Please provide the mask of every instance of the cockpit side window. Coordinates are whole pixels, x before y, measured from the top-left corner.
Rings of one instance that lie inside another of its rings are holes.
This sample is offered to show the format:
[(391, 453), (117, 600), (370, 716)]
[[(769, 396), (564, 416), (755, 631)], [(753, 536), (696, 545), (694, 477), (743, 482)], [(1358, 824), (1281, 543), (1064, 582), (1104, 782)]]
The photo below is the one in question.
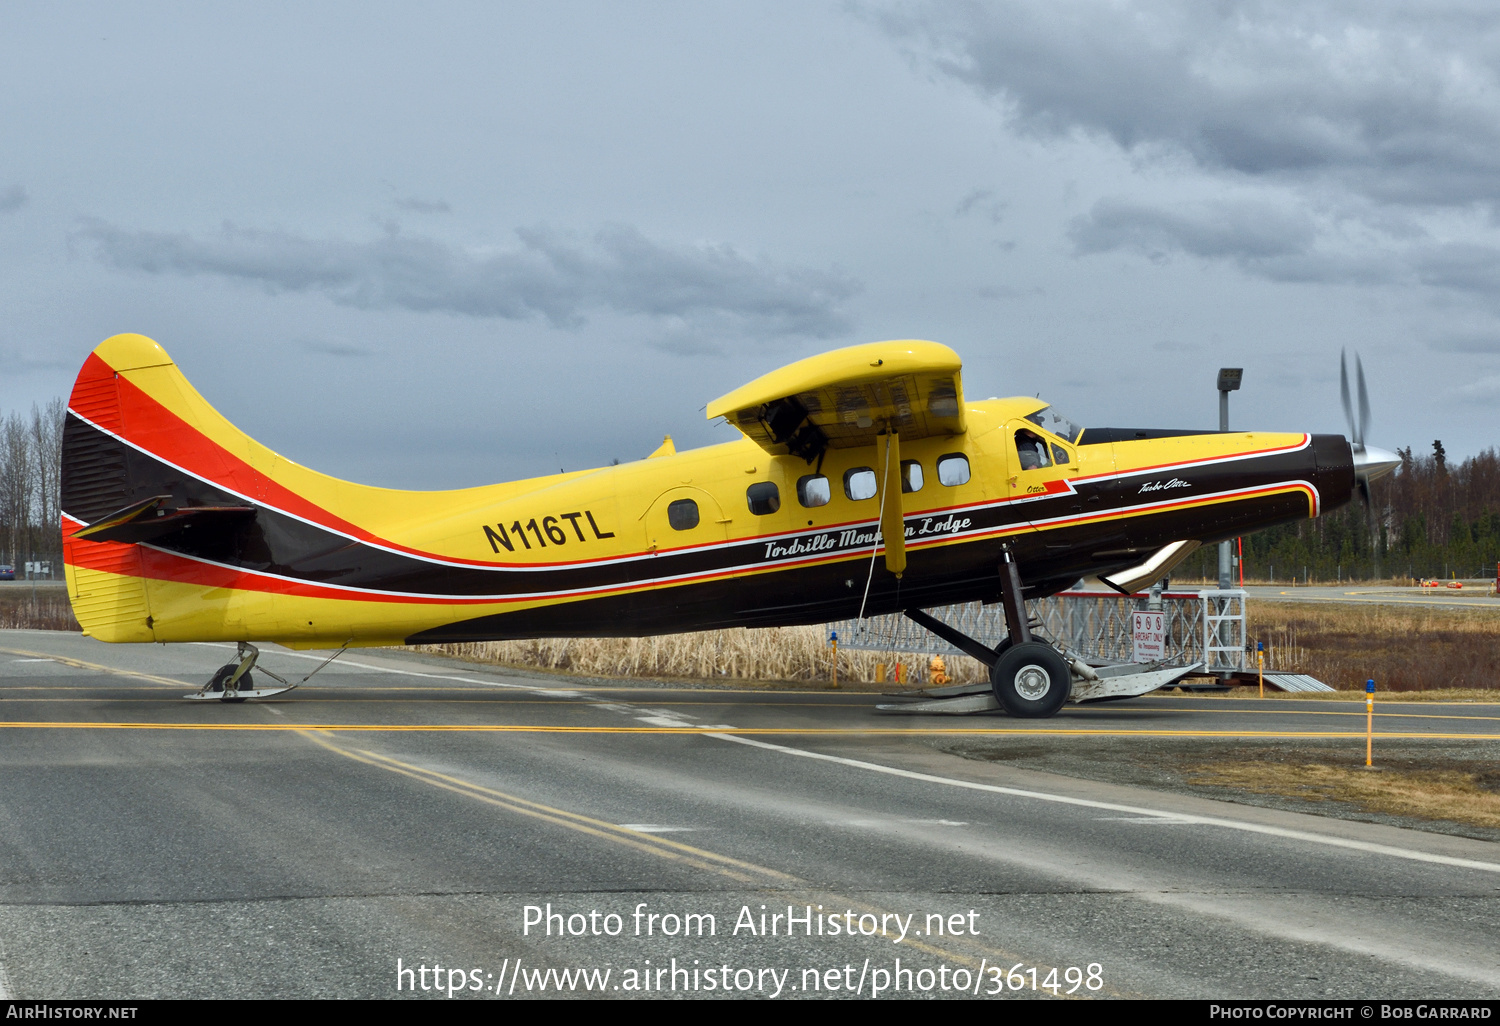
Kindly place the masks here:
[(1031, 414), (1026, 418), (1045, 430), (1060, 437), (1071, 444), (1077, 444), (1084, 430), (1081, 426), (1059, 413), (1052, 407), (1048, 406)]
[(1053, 465), (1048, 453), (1048, 446), (1040, 436), (1026, 428), (1015, 431), (1015, 442), (1020, 470), (1024, 471), (1044, 468)]

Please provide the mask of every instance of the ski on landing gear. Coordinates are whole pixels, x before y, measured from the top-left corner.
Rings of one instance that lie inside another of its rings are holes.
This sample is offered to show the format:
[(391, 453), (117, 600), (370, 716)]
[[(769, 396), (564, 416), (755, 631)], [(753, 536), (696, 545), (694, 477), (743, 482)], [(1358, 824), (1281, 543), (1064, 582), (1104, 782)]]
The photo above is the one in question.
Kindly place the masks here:
[(1033, 637), (1025, 607), (1019, 571), (1009, 547), (1003, 550), (1000, 568), (1002, 603), (1008, 635), (993, 649), (920, 610), (906, 610), (906, 617), (990, 668), (990, 685), (962, 685), (926, 691), (927, 702), (877, 705), (877, 710), (887, 712), (961, 714), (1002, 710), (1017, 718), (1043, 718), (1055, 715), (1066, 703), (1139, 696), (1158, 689), (1198, 670), (1202, 663), (1181, 667), (1142, 666), (1134, 663), (1093, 667), (1080, 656)]
[(256, 647), (246, 642), (239, 642), (237, 649), (238, 661), (221, 667), (201, 690), (183, 697), (192, 700), (215, 700), (228, 703), (239, 703), (251, 698), (265, 698), (287, 692), (300, 685), (291, 683), (271, 671), (261, 668), (260, 672), (280, 682), (284, 686), (258, 689), (254, 688), (251, 668), (256, 665), (259, 653)]

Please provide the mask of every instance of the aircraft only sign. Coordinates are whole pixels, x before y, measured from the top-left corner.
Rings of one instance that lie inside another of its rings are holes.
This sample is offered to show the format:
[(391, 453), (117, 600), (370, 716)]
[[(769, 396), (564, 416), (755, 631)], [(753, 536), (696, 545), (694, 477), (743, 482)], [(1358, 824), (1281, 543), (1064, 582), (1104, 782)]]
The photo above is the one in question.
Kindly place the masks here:
[(1132, 613), (1133, 663), (1148, 663), (1158, 661), (1165, 657), (1165, 626), (1166, 614), (1161, 611), (1136, 611)]

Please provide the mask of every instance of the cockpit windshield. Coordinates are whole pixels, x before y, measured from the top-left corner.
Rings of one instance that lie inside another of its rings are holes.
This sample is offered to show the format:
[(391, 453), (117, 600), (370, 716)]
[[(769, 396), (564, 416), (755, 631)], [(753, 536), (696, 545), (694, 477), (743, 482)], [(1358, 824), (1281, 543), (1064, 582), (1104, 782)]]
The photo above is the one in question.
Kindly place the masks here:
[(1075, 445), (1085, 429), (1048, 406), (1030, 415), (1026, 418), (1039, 426)]

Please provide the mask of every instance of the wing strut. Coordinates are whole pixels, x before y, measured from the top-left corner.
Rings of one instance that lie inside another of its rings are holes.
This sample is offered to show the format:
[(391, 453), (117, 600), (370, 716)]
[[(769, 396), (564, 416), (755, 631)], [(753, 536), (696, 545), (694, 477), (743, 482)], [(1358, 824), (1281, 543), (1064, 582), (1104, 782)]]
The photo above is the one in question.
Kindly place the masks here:
[(892, 430), (885, 435), (886, 445), (882, 491), (880, 529), (884, 544), (884, 558), (886, 568), (899, 579), (904, 572), (907, 563), (904, 539), (905, 533), (902, 497), (900, 448), (898, 432)]
[(905, 616), (926, 630), (989, 667), (993, 667), (1003, 650), (1009, 646), (1009, 639), (1004, 639), (998, 651), (989, 647), (920, 609), (909, 609), (904, 611)]

